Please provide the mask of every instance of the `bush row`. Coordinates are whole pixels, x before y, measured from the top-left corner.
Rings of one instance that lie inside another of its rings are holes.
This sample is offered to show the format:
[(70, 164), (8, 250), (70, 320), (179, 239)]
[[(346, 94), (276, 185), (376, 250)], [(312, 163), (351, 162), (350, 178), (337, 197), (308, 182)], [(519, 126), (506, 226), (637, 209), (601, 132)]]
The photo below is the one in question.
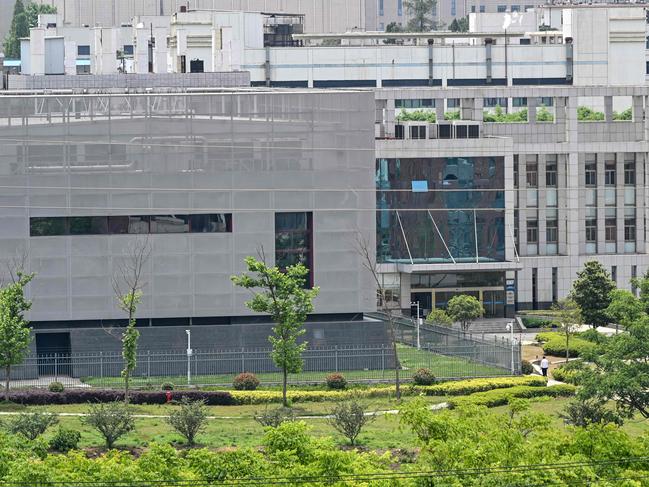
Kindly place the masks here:
[(537, 317), (533, 316), (522, 316), (521, 319), (526, 328), (551, 328), (556, 326), (555, 321), (550, 318)]
[(506, 405), (514, 398), (562, 397), (574, 396), (576, 389), (574, 385), (562, 384), (548, 387), (517, 386), (506, 389), (485, 391), (465, 397), (454, 398), (449, 402), (452, 407), (471, 405), (478, 406), (494, 407)]
[[(566, 356), (566, 350), (565, 335), (558, 333), (549, 332), (547, 333), (539, 333), (537, 336), (537, 340), (541, 342), (544, 350), (547, 355), (560, 356)], [(569, 353), (571, 357), (579, 357), (594, 350), (597, 344), (576, 336), (571, 336), (569, 342)]]
[(556, 368), (552, 372), (553, 378), (558, 381), (565, 382), (569, 384), (578, 385), (580, 374), (589, 367), (581, 360), (569, 361), (568, 363)]
[[(540, 387), (546, 385), (546, 380), (538, 376), (524, 376), (483, 379), (472, 379), (448, 382), (429, 386), (404, 386), (402, 390), (404, 395), (464, 395), (484, 391), (519, 386)], [(123, 391), (115, 390), (83, 389), (70, 389), (60, 393), (54, 393), (44, 390), (33, 390), (10, 393), (10, 401), (25, 405), (71, 404), (122, 401), (124, 397)], [(233, 391), (172, 391), (172, 400), (180, 400), (187, 398), (193, 400), (203, 400), (208, 405), (250, 405), (278, 403), (282, 400), (282, 391)], [(288, 391), (288, 397), (291, 402), (310, 402), (339, 401), (351, 398), (365, 398), (388, 397), (394, 395), (394, 387), (371, 387), (366, 389), (352, 390), (322, 390)], [(134, 391), (130, 395), (130, 402), (134, 404), (163, 404), (167, 401), (166, 392)]]

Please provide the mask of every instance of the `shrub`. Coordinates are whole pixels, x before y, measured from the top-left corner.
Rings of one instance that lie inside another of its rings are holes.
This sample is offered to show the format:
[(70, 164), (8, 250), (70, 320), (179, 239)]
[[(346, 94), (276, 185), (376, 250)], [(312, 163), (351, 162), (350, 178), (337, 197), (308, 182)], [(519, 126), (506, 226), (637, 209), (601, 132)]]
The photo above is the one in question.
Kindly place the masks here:
[(31, 413), (21, 413), (14, 419), (8, 423), (7, 427), (10, 432), (14, 434), (21, 434), (30, 440), (34, 440), (43, 433), (51, 426), (58, 423), (58, 417), (54, 414), (38, 412)]
[(266, 452), (270, 454), (285, 453), (291, 453), (296, 455), (300, 461), (305, 463), (313, 458), (314, 450), (313, 440), (309, 433), (310, 427), (303, 421), (293, 421), (291, 422), (285, 422), (274, 428), (268, 428), (264, 436), (263, 442)]
[(169, 382), (164, 382), (163, 384), (162, 382), (161, 389), (163, 391), (173, 391), (175, 387), (173, 383)]
[(338, 373), (334, 373), (326, 376), (326, 384), (329, 389), (337, 390), (341, 390), (345, 389), (347, 385), (347, 381), (343, 375)]
[(438, 308), (434, 308), (428, 315), (425, 322), (440, 326), (451, 326), (453, 322), (451, 318), (444, 309)]
[(49, 384), (48, 388), (50, 392), (56, 393), (60, 393), (64, 392), (64, 385), (60, 382), (54, 381)]
[(50, 448), (59, 452), (66, 453), (71, 450), (77, 449), (81, 436), (80, 432), (59, 427), (58, 431), (51, 439), (49, 443)]
[(494, 407), (506, 405), (514, 398), (522, 398), (526, 399), (544, 397), (569, 397), (575, 394), (576, 388), (571, 385), (563, 384), (547, 387), (541, 387), (519, 386), (501, 390), (492, 390), (473, 394), (469, 396), (455, 398), (448, 402), (452, 407), (469, 405), (474, 406), (479, 406)]
[(580, 373), (589, 367), (581, 360), (574, 360), (554, 369), (552, 372), (553, 378), (558, 381), (564, 382), (578, 386)]
[(279, 408), (267, 409), (263, 412), (254, 416), (255, 420), (264, 427), (271, 427), (276, 428), (281, 424), (288, 421), (294, 421), (295, 417), (294, 411), (290, 408), (280, 407)]
[(416, 385), (421, 385), (426, 386), (431, 385), (435, 383), (436, 379), (433, 373), (429, 369), (425, 368), (419, 368), (413, 375), (413, 380)]
[(622, 419), (612, 411), (605, 408), (601, 403), (596, 400), (590, 399), (584, 400), (580, 398), (570, 402), (559, 415), (566, 424), (582, 427), (586, 427), (592, 424), (607, 424), (612, 423), (622, 425)]
[(260, 384), (260, 382), (254, 374), (245, 372), (241, 373), (234, 378), (233, 385), (234, 389), (239, 390), (243, 390), (252, 391), (257, 389)]
[[(538, 334), (540, 335), (549, 335), (549, 337), (544, 337), (543, 349), (547, 355), (560, 356), (566, 356), (566, 349), (565, 336), (560, 333)], [(571, 336), (569, 342), (569, 353), (571, 357), (579, 357), (593, 351), (598, 346), (594, 343), (575, 336)]]
[(591, 328), (583, 332), (578, 333), (576, 336), (581, 339), (594, 343), (599, 344), (605, 343), (608, 337), (594, 329)]
[(496, 389), (505, 389), (519, 386), (538, 387), (545, 387), (547, 384), (547, 379), (540, 376), (524, 376), (520, 377), (507, 377), (487, 379), (472, 379), (448, 382), (431, 386), (417, 386), (413, 388), (417, 392), (422, 392), (427, 395), (466, 395)]
[(535, 370), (531, 362), (530, 362), (526, 360), (522, 360), (521, 366), (522, 372), (522, 374), (527, 375), (533, 374)]
[(358, 402), (353, 400), (348, 402), (342, 402), (336, 405), (331, 412), (328, 421), (330, 425), (347, 438), (352, 446), (356, 444), (356, 440), (362, 429), (365, 425), (374, 420), (376, 416), (366, 414), (366, 409)]
[(521, 319), (526, 328), (534, 329), (539, 328), (551, 328), (556, 327), (555, 321), (549, 318), (545, 318), (530, 316), (522, 316)]
[(90, 409), (87, 416), (82, 419), (83, 423), (94, 428), (103, 436), (107, 448), (112, 449), (115, 442), (122, 436), (135, 429), (134, 420), (127, 406), (120, 402), (114, 402), (110, 403), (91, 404)]
[(167, 421), (169, 425), (185, 438), (190, 446), (194, 446), (196, 435), (205, 429), (207, 418), (207, 413), (204, 402), (199, 400), (193, 401), (187, 398), (183, 398), (180, 404), (180, 408), (172, 412)]

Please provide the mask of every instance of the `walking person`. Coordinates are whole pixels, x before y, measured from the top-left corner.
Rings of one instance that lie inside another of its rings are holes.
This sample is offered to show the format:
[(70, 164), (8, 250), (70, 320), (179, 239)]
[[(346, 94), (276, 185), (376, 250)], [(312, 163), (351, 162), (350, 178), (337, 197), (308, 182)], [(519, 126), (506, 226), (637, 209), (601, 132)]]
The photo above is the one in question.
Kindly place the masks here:
[(547, 356), (543, 356), (543, 357), (540, 364), (542, 372), (543, 377), (547, 377), (548, 370), (549, 366), (549, 362), (546, 357)]

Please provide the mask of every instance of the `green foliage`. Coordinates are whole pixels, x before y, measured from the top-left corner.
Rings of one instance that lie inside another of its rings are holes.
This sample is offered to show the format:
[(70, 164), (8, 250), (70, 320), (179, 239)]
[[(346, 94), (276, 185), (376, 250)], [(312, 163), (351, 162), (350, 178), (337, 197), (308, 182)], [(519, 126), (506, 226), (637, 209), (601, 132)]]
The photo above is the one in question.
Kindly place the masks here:
[(488, 391), (476, 393), (468, 396), (461, 396), (450, 400), (450, 404), (455, 407), (477, 406), (494, 407), (506, 405), (510, 403), (513, 399), (522, 398), (526, 399), (544, 397), (564, 397), (573, 396), (576, 391), (575, 386), (564, 384), (546, 387), (518, 386), (500, 390), (496, 389)]
[(255, 390), (260, 386), (260, 382), (256, 375), (252, 373), (248, 373), (244, 372), (236, 376), (233, 381), (233, 386), (235, 390)]
[(411, 32), (426, 32), (431, 30), (435, 27), (435, 23), (433, 19), (433, 10), (436, 8), (437, 0), (404, 0), (403, 5), (408, 15), (409, 20), (407, 24), (407, 30)]
[(559, 416), (568, 424), (580, 427), (586, 427), (593, 424), (605, 424), (614, 423), (619, 425), (623, 424), (621, 418), (612, 411), (606, 408), (596, 400), (590, 399), (577, 398), (569, 403), (564, 410)]
[(596, 344), (601, 344), (607, 341), (608, 337), (605, 334), (601, 333), (594, 329), (590, 329), (576, 334), (579, 338)]
[(49, 445), (51, 449), (62, 453), (66, 453), (71, 450), (74, 450), (78, 448), (78, 444), (81, 438), (81, 435), (79, 431), (59, 427), (58, 431), (56, 433), (50, 440)]
[(614, 289), (610, 294), (610, 304), (606, 310), (606, 314), (613, 322), (624, 325), (635, 322), (646, 315), (644, 304), (634, 294), (627, 290), (619, 289)]
[(552, 374), (554, 379), (561, 382), (564, 382), (575, 385), (579, 385), (579, 379), (582, 373), (588, 369), (588, 365), (582, 360), (573, 360), (557, 368), (553, 369)]
[(612, 117), (614, 121), (631, 121), (632, 119), (632, 108), (630, 107), (619, 113), (615, 111), (613, 113), (613, 117)]
[(596, 327), (606, 325), (609, 320), (607, 313), (607, 309), (611, 302), (611, 293), (616, 287), (614, 282), (610, 279), (610, 275), (598, 261), (589, 261), (585, 263), (583, 270), (577, 273), (577, 278), (573, 283), (573, 287), (571, 293), (571, 297), (577, 304), (581, 310), (581, 314), (584, 322)]
[(189, 446), (195, 446), (195, 436), (205, 429), (207, 420), (207, 410), (203, 401), (192, 401), (184, 397), (180, 404), (180, 409), (174, 410), (167, 419), (168, 424), (186, 439)]
[(175, 387), (173, 383), (169, 382), (163, 382), (161, 385), (161, 390), (166, 391), (173, 391)]
[(377, 417), (367, 413), (366, 409), (362, 404), (355, 400), (342, 402), (337, 404), (330, 413), (330, 417), (327, 422), (335, 429), (349, 440), (350, 445), (356, 445), (356, 441), (364, 426), (373, 421)]
[(453, 321), (446, 311), (440, 308), (433, 308), (426, 318), (426, 322), (429, 323), (440, 326), (448, 326), (452, 325)]
[(29, 321), (25, 319), (24, 315), (31, 307), (31, 301), (25, 299), (24, 292), (25, 288), (33, 278), (35, 274), (25, 274), (18, 271), (16, 281), (11, 283), (0, 289), (0, 367), (4, 368), (5, 376), (5, 400), (8, 400), (11, 366), (21, 364), (28, 352), (32, 338), (30, 334)]
[(396, 117), (396, 121), (418, 121), (430, 123), (436, 123), (436, 112), (433, 110), (416, 109), (418, 110), (401, 110)]
[(493, 112), (485, 110), (483, 113), (483, 122), (508, 123), (518, 123), (527, 122), (528, 118), (528, 113), (527, 109), (522, 109), (512, 113), (505, 113), (501, 106), (496, 106)]
[(59, 393), (64, 392), (65, 389), (63, 384), (60, 382), (56, 381), (49, 383), (48, 390), (51, 392)]
[(605, 115), (603, 112), (595, 111), (588, 107), (583, 106), (579, 106), (577, 110), (577, 116), (579, 121), (601, 121), (605, 120)]
[(56, 14), (58, 9), (54, 6), (47, 4), (43, 4), (35, 3), (30, 1), (27, 5), (25, 9), (25, 13), (28, 25), (31, 28), (38, 26), (38, 16), (44, 14)]
[(58, 423), (58, 417), (54, 414), (38, 412), (31, 413), (21, 413), (7, 424), (7, 429), (13, 434), (20, 434), (30, 440), (34, 440), (41, 435), (51, 426)]
[(329, 374), (326, 378), (326, 384), (329, 389), (338, 390), (344, 390), (347, 386), (347, 381), (343, 375), (339, 373)]
[(319, 288), (305, 289), (306, 277), (309, 271), (303, 264), (289, 266), (283, 273), (278, 267), (270, 267), (264, 262), (248, 256), (245, 261), (249, 273), (231, 277), (234, 285), (254, 291), (254, 298), (246, 304), (252, 311), (269, 314), (274, 323), (273, 335), (268, 338), (273, 348), (271, 357), (276, 366), (283, 371), (283, 405), (288, 406), (286, 395), (288, 374), (301, 372), (303, 365), (302, 354), (307, 346), (306, 342), (298, 343), (298, 339), (305, 333), (304, 323), (309, 313), (313, 311), (313, 300), (319, 292)]
[(549, 111), (547, 107), (546, 107), (542, 105), (536, 109), (536, 118), (537, 122), (553, 122), (554, 120), (554, 115)]
[(526, 375), (530, 375), (534, 373), (535, 370), (532, 364), (532, 363), (527, 360), (522, 360), (521, 365), (521, 370), (522, 374)]
[(461, 118), (461, 114), (460, 110), (451, 110), (444, 113), (444, 119), (449, 121), (456, 120), (460, 120)]
[(568, 355), (573, 358), (582, 357), (593, 351), (596, 347), (596, 344), (576, 336), (571, 337), (568, 350), (566, 347), (565, 335), (555, 332), (537, 333), (537, 340), (542, 343), (543, 348), (546, 354), (559, 357)]
[(469, 327), (471, 322), (483, 314), (483, 309), (479, 300), (473, 296), (465, 295), (456, 295), (449, 300), (447, 308), (447, 313), (453, 320), (461, 323), (462, 330), (466, 332)]
[(290, 422), (282, 422), (277, 428), (268, 428), (264, 436), (263, 444), (270, 455), (285, 453), (295, 455), (300, 461), (305, 462), (311, 459), (315, 455), (314, 446), (314, 442), (312, 438), (309, 434), (310, 428), (304, 421), (292, 421)]
[(413, 382), (417, 385), (429, 386), (435, 383), (436, 379), (433, 373), (429, 369), (423, 368), (419, 368), (413, 375)]
[(16, 0), (14, 7), (12, 20), (10, 30), (5, 39), (4, 44), (4, 53), (7, 58), (20, 58), (20, 38), (29, 36), (29, 26), (24, 5), (23, 0)]
[(469, 32), (469, 21), (468, 16), (459, 19), (455, 18), (450, 24), (449, 29), (453, 32)]
[(631, 280), (633, 285), (638, 288), (639, 292), (639, 299), (643, 306), (645, 313), (649, 314), (649, 269), (642, 278), (635, 278)]
[(530, 328), (534, 329), (539, 328), (551, 328), (556, 326), (555, 320), (551, 319), (532, 316), (521, 316), (521, 320), (526, 328)]
[(88, 414), (82, 420), (83, 423), (96, 429), (102, 436), (108, 449), (112, 449), (116, 441), (124, 435), (135, 429), (135, 425), (134, 420), (127, 406), (119, 402), (107, 403), (90, 404)]
[(636, 322), (627, 324), (626, 332), (610, 337), (597, 347), (595, 352), (588, 354), (587, 358), (593, 366), (579, 376), (580, 390), (580, 396), (586, 399), (595, 399), (603, 403), (611, 400), (615, 401), (618, 414), (623, 418), (630, 417), (635, 413), (639, 413), (645, 418), (649, 418), (649, 363), (647, 359), (649, 355), (649, 318), (645, 317)]
[(558, 332), (562, 334), (565, 341), (565, 352), (566, 360), (569, 360), (570, 354), (570, 340), (572, 335), (578, 330), (582, 323), (581, 310), (575, 301), (569, 297), (568, 297), (553, 304), (552, 308), (557, 317)]
[(284, 422), (289, 421), (295, 421), (295, 414), (292, 408), (279, 407), (270, 409), (266, 408), (262, 413), (255, 414), (255, 420), (261, 425), (265, 427), (271, 427), (275, 428)]

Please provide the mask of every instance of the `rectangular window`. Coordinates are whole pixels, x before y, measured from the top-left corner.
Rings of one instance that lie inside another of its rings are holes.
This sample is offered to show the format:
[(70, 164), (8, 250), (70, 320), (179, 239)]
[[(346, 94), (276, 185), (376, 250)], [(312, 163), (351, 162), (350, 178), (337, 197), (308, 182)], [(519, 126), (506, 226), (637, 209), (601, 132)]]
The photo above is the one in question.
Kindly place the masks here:
[(637, 288), (636, 284), (637, 274), (637, 265), (632, 265), (631, 268), (631, 288), (633, 295), (637, 297)]
[(454, 17), (456, 16), (456, 0), (451, 0), (451, 16)]
[(624, 162), (624, 185), (634, 186), (636, 181), (635, 168), (635, 162)]
[(520, 12), (520, 5), (511, 5), (511, 12)]
[(471, 7), (471, 13), (475, 13), (476, 11), (476, 7), (477, 6), (473, 5)]
[(480, 13), (484, 13), (486, 12), (485, 5), (480, 5), (479, 7), (479, 11)]
[(649, 61), (647, 61), (646, 64), (646, 74), (649, 74)]
[(617, 240), (617, 227), (615, 218), (605, 218), (605, 241), (608, 243), (615, 243)]
[(435, 99), (395, 99), (395, 108), (416, 108), (414, 109), (423, 108), (435, 108)]
[(126, 56), (133, 56), (134, 54), (134, 46), (132, 45), (124, 45), (123, 48), (123, 54)]
[(410, 138), (413, 139), (425, 139), (426, 137), (426, 126), (422, 125), (420, 126), (416, 125), (418, 126), (410, 126)]
[(615, 282), (617, 282), (617, 266), (612, 266), (611, 269), (611, 280)]
[(403, 14), (403, 0), (397, 0), (397, 14), (398, 16), (402, 16)]
[(586, 238), (586, 242), (593, 243), (597, 242), (597, 218), (586, 219), (585, 224)]
[(558, 220), (546, 220), (546, 241), (550, 244), (554, 244), (558, 243)]
[(590, 163), (585, 165), (585, 182), (586, 186), (597, 186), (597, 178), (596, 163)]
[(552, 271), (552, 300), (554, 304), (558, 301), (558, 268), (553, 266)]
[(492, 108), (498, 106), (499, 106), (506, 109), (507, 107), (507, 98), (499, 97), (491, 97), (489, 98), (484, 98), (483, 103), (484, 103), (484, 107), (488, 108)]
[(499, 13), (503, 13), (507, 11), (507, 6), (505, 5), (498, 5), (497, 8), (497, 12)]
[(379, 16), (383, 16), (384, 14), (384, 0), (379, 0)]
[(540, 106), (548, 107), (552, 107), (553, 106), (554, 98), (552, 97), (539, 97), (538, 102)]
[(514, 186), (516, 189), (519, 185), (519, 156), (514, 154), (513, 159), (513, 168), (514, 182)]
[(609, 163), (605, 164), (605, 185), (610, 186), (615, 186), (616, 182), (616, 168), (614, 163), (612, 164), (607, 164)]
[(546, 159), (546, 187), (557, 187), (557, 166), (556, 162), (549, 162), (548, 163)]
[(88, 45), (78, 45), (77, 48), (77, 55), (80, 56), (90, 56), (90, 46)]
[(527, 220), (527, 244), (534, 244), (538, 243), (538, 220)]
[(534, 188), (538, 187), (538, 165), (534, 163), (526, 163), (526, 183), (528, 188)]
[(313, 248), (312, 250), (313, 214), (310, 212), (294, 212), (290, 213), (275, 213), (275, 265), (284, 271), (289, 266), (301, 263), (309, 269), (309, 273), (305, 285), (309, 287), (313, 287)]
[(625, 242), (636, 242), (636, 218), (625, 218), (624, 223), (624, 234)]
[(513, 107), (527, 107), (527, 98), (525, 97), (514, 97), (512, 100)]
[(97, 235), (141, 234), (160, 233), (228, 233), (232, 231), (232, 214), (199, 214), (197, 215), (181, 215), (99, 216), (51, 217), (40, 217), (30, 218), (30, 235), (35, 237), (40, 236)]
[(460, 108), (461, 104), (460, 99), (458, 98), (450, 98), (446, 100), (447, 102), (447, 109), (456, 108)]

